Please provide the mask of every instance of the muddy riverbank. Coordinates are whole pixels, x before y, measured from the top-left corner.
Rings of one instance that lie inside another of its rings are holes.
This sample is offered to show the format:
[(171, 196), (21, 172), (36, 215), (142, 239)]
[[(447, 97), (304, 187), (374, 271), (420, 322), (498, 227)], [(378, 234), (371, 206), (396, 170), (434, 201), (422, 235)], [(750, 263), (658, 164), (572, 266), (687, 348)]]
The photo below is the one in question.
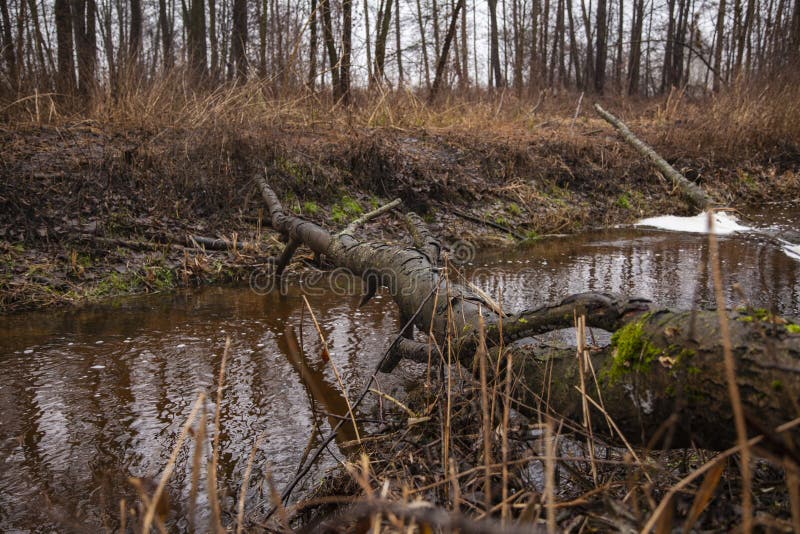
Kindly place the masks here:
[[(668, 183), (596, 120), (581, 120), (569, 137), (557, 121), (533, 131), (521, 129), (495, 137), (469, 131), (442, 132), (431, 129), (353, 128), (348, 132), (278, 126), (257, 134), (222, 128), (206, 132), (181, 128), (131, 129), (81, 122), (50, 126), (13, 126), (0, 129), (0, 313), (54, 305), (81, 304), (123, 294), (155, 292), (219, 282), (248, 280), (281, 245), (263, 221), (263, 204), (250, 177), (267, 166), (288, 208), (334, 229), (392, 198), (402, 198), (405, 208), (420, 213), (446, 242), (467, 241), (476, 248), (514, 243), (505, 227), (523, 239), (632, 222), (641, 217), (666, 213), (687, 214), (687, 208)], [(735, 158), (696, 151), (685, 154), (676, 146), (655, 146), (688, 176), (725, 203), (738, 208), (800, 197), (800, 160), (789, 145)], [(402, 220), (394, 213), (366, 226), (365, 233), (388, 240), (407, 240)], [(222, 238), (245, 246), (219, 250), (197, 247), (191, 236)]]

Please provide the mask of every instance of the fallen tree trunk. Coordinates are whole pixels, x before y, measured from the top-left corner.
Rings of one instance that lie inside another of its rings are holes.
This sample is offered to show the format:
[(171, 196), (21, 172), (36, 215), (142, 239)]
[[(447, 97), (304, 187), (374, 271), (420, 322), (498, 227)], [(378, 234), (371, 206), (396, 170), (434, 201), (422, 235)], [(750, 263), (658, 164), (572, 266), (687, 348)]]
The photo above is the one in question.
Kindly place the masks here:
[[(475, 358), (483, 323), (487, 344), (504, 347), (528, 336), (574, 325), (575, 315), (585, 315), (587, 325), (615, 332), (610, 346), (594, 353), (590, 359), (598, 381), (585, 392), (614, 422), (618, 431), (608, 432), (610, 425), (600, 410), (592, 408), (592, 428), (613, 441), (621, 441), (620, 433), (632, 444), (677, 448), (693, 443), (720, 450), (737, 443), (724, 375), (722, 349), (716, 313), (706, 312), (657, 310), (648, 300), (601, 293), (576, 294), (557, 304), (502, 316), (491, 302), (470, 288), (447, 280), (439, 266), (439, 246), (417, 216), (406, 220), (415, 231), (415, 248), (360, 241), (347, 231), (334, 236), (318, 225), (286, 213), (263, 175), (255, 177), (268, 208), (272, 226), (291, 242), (300, 242), (338, 267), (366, 280), (369, 296), (379, 286), (387, 289), (405, 319), (415, 315), (414, 326), (431, 335), (440, 348), (449, 343), (450, 353), (469, 369), (477, 369)], [(773, 430), (800, 414), (800, 325), (759, 311), (729, 312), (743, 405), (752, 433)], [(516, 350), (494, 354), (490, 370), (502, 378), (509, 361), (517, 379), (513, 397), (519, 410), (532, 416), (546, 409), (573, 420), (580, 420), (583, 395), (578, 389), (580, 366), (573, 350)], [(430, 356), (430, 344), (407, 339), (396, 344), (393, 360), (382, 369), (388, 372), (403, 357), (427, 361), (440, 359), (436, 348)], [(796, 457), (797, 427), (772, 440), (772, 444)], [(592, 384), (590, 372), (585, 379)]]
[(689, 202), (698, 209), (702, 210), (714, 205), (714, 200), (697, 185), (686, 178), (658, 154), (655, 150), (635, 136), (625, 123), (595, 103), (594, 107), (598, 114), (618, 131), (625, 141), (638, 151), (642, 155), (648, 159), (672, 182), (675, 187), (680, 189)]

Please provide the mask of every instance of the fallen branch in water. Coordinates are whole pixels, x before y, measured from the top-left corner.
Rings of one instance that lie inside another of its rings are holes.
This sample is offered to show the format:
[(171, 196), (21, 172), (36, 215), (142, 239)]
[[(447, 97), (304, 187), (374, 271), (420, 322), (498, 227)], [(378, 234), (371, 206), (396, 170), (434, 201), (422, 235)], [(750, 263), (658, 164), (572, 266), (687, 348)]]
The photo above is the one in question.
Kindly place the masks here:
[[(414, 316), (413, 325), (432, 336), (428, 343), (450, 343), (453, 353), (466, 368), (473, 370), (480, 322), (485, 325), (485, 340), (490, 347), (506, 346), (525, 337), (572, 326), (576, 315), (586, 315), (586, 325), (616, 332), (611, 345), (590, 355), (605, 410), (632, 445), (647, 444), (667, 420), (675, 420), (675, 427), (653, 447), (678, 448), (694, 443), (710, 449), (722, 450), (737, 442), (724, 374), (717, 313), (712, 311), (659, 309), (647, 300), (602, 293), (588, 293), (570, 296), (556, 304), (524, 311), (502, 318), (482, 296), (467, 286), (450, 281), (429, 256), (435, 248), (424, 251), (425, 238), (418, 232), (418, 243), (423, 249), (360, 240), (349, 234), (332, 234), (322, 227), (284, 211), (279, 200), (262, 175), (256, 179), (269, 210), (273, 228), (289, 240), (297, 240), (335, 265), (368, 282), (371, 293), (383, 286), (392, 297), (403, 319)], [(797, 416), (796, 398), (800, 398), (800, 329), (795, 321), (752, 310), (727, 312), (741, 387), (750, 393), (741, 400), (752, 433), (775, 427)], [(511, 393), (516, 409), (534, 415), (541, 400), (537, 393), (547, 387), (550, 405), (563, 419), (582, 420), (584, 399), (573, 387), (579, 369), (573, 352), (515, 350), (512, 373), (521, 383)], [(380, 368), (388, 372), (400, 358), (427, 359), (427, 346), (406, 338), (396, 342)], [(506, 375), (505, 356), (491, 349), (488, 381)], [(592, 418), (593, 431), (615, 442), (618, 436), (608, 436), (604, 416)], [(776, 445), (789, 455), (798, 455), (793, 440)], [(439, 293), (434, 301), (428, 300), (432, 293)]]

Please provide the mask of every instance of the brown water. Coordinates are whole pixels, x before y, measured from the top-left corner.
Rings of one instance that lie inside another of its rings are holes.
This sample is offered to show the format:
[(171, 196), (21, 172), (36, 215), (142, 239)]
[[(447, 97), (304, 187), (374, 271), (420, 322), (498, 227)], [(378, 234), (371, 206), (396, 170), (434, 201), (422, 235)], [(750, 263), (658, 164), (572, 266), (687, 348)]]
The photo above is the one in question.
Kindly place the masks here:
[[(260, 434), (265, 439), (257, 454), (247, 506), (256, 513), (266, 507), (265, 471), (268, 465), (279, 489), (293, 478), (316, 420), (324, 435), (346, 408), (331, 368), (319, 360), (320, 345), (296, 284), (290, 284), (286, 294), (259, 295), (247, 288), (219, 288), (119, 300), (115, 303), (68, 312), (19, 314), (0, 319), (0, 530), (42, 528), (47, 524), (66, 530), (93, 525), (114, 527), (120, 498), (135, 496), (126, 478), (159, 476), (199, 390), (212, 393), (206, 405), (210, 422), (214, 410), (213, 393), (226, 335), (232, 340), (222, 411), (220, 486), (224, 491), (223, 509), (233, 510), (249, 452)], [(712, 284), (707, 269), (707, 236), (635, 229), (616, 229), (539, 242), (523, 250), (485, 254), (464, 267), (472, 281), (513, 309), (557, 300), (570, 293), (589, 290), (608, 290), (644, 296), (673, 307), (708, 306), (713, 302)], [(386, 346), (400, 325), (391, 300), (380, 295), (359, 311), (357, 295), (341, 295), (327, 289), (325, 280), (304, 289), (331, 348), (331, 357), (353, 397), (360, 391)], [(783, 314), (800, 316), (800, 263), (757, 237), (736, 236), (719, 239), (728, 303), (772, 308)], [(183, 530), (189, 493), (192, 446), (183, 448), (169, 488), (174, 512), (170, 520), (172, 529)], [(408, 365), (389, 377), (380, 374), (380, 387), (391, 393), (419, 376), (419, 369)], [(306, 481), (307, 486), (319, 481), (322, 471), (343, 456), (339, 446), (333, 445)], [(290, 324), (300, 332), (306, 356), (296, 354), (285, 330)], [(352, 438), (352, 426), (339, 436), (339, 443)], [(200, 516), (208, 509), (201, 491)]]

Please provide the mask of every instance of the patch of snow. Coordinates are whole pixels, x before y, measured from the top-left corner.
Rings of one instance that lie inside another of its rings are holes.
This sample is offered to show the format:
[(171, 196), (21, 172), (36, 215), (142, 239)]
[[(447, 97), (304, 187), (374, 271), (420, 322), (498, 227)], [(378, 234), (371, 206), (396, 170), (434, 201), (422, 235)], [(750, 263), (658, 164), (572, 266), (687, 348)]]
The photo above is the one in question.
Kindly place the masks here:
[(104, 365), (95, 365), (90, 368), (92, 369), (104, 369), (107, 367)]
[[(654, 217), (638, 221), (635, 225), (653, 227), (666, 230), (694, 233), (709, 233), (707, 212), (703, 212), (699, 214), (691, 217), (672, 216), (672, 215)], [(715, 212), (713, 228), (715, 234), (720, 235), (726, 235), (738, 232), (743, 232), (751, 230), (751, 228), (739, 224), (736, 217), (726, 212)]]
[(35, 351), (32, 349), (25, 349), (23, 352), (23, 354), (31, 354)]

